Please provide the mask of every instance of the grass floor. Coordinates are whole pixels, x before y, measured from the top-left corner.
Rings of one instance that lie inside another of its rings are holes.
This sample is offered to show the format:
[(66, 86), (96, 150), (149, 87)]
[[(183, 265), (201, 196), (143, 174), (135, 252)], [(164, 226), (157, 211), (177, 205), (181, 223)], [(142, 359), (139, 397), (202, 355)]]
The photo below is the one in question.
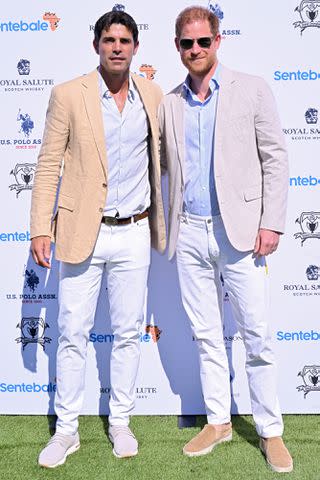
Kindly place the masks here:
[(204, 417), (198, 417), (198, 427), (179, 430), (177, 426), (177, 417), (171, 416), (153, 417), (149, 416), (131, 418), (131, 426), (139, 442), (139, 455), (130, 459), (118, 459), (113, 456), (111, 446), (106, 436), (107, 426), (104, 417), (80, 417), (80, 427), (81, 447), (79, 451), (70, 456), (64, 465), (52, 470), (38, 468), (37, 463), (37, 456), (49, 437), (52, 426), (53, 418), (42, 416), (0, 416), (0, 478), (7, 480), (44, 480), (48, 479), (65, 480), (159, 480), (257, 480), (287, 478), (291, 480), (320, 480), (319, 456), (320, 450), (320, 417), (315, 415), (285, 415), (285, 441), (294, 459), (294, 472), (290, 474), (276, 474), (269, 470), (258, 447), (258, 439), (250, 416), (239, 416), (233, 418), (234, 433), (232, 442), (218, 445), (211, 454), (196, 458), (189, 458), (182, 455), (181, 450), (184, 444), (198, 432), (205, 421)]

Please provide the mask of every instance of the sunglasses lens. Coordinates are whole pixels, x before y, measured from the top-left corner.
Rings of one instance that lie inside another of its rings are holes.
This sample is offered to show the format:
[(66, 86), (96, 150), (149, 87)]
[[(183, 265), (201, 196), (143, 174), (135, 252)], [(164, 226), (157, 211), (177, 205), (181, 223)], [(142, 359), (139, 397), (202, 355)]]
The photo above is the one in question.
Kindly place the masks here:
[(212, 41), (210, 37), (204, 37), (197, 39), (197, 41), (198, 45), (202, 48), (209, 48), (211, 45)]
[(180, 39), (180, 47), (184, 49), (191, 49), (193, 45), (194, 41), (193, 39)]

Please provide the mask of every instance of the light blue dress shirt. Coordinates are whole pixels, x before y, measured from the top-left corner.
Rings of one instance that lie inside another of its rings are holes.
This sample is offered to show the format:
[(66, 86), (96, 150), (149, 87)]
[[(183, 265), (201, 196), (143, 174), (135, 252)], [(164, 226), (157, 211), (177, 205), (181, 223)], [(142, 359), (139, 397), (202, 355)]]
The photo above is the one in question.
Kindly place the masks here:
[(138, 92), (130, 76), (128, 95), (123, 109), (120, 114), (116, 103), (102, 77), (99, 72), (99, 85), (108, 163), (107, 167), (108, 175), (108, 192), (104, 212), (104, 216), (116, 216), (120, 218), (126, 218), (146, 210), (150, 205), (150, 188), (148, 172), (149, 157), (148, 152), (148, 122), (146, 113)]
[(214, 179), (214, 137), (216, 114), (216, 110), (219, 88), (218, 77), (219, 79), (219, 64), (209, 83), (210, 94), (206, 100), (202, 103), (190, 88), (190, 78), (188, 75), (184, 83), (185, 111), (185, 181), (184, 204), (184, 211), (192, 214), (204, 216), (214, 216), (220, 214)]

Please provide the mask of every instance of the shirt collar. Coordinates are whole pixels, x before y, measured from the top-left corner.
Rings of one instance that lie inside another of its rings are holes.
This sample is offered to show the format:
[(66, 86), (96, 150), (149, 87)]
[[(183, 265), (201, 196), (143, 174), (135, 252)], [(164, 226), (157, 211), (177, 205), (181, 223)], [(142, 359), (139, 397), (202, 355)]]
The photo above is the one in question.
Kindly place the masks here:
[[(107, 100), (112, 98), (112, 96), (98, 68), (98, 76), (99, 86), (100, 98), (103, 99), (103, 98), (107, 99)], [(132, 80), (131, 75), (129, 75), (129, 79), (128, 100), (132, 103), (134, 102), (136, 93), (136, 88)]]
[[(209, 82), (209, 86), (212, 94), (214, 91), (219, 89), (220, 85), (219, 79), (220, 75), (220, 63), (218, 63), (214, 73)], [(183, 84), (183, 89), (185, 97), (185, 98), (189, 95), (193, 96), (195, 95), (190, 86), (190, 83), (191, 79), (189, 74), (188, 74)]]

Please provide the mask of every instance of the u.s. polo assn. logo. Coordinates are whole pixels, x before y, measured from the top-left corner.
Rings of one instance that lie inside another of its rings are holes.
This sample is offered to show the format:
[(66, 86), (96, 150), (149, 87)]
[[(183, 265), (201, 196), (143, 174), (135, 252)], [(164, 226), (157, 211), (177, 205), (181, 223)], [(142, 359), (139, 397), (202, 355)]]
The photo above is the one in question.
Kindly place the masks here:
[(33, 186), (33, 182), (36, 168), (36, 163), (29, 164), (31, 163), (18, 163), (15, 167), (9, 174), (14, 175), (15, 183), (9, 186), (11, 191), (16, 191), (16, 198), (24, 190), (31, 190)]
[(296, 223), (300, 225), (301, 232), (294, 233), (294, 238), (296, 239), (301, 238), (301, 247), (307, 239), (315, 238), (320, 239), (320, 212), (302, 212), (299, 218), (296, 219)]
[(27, 113), (21, 113), (21, 109), (19, 109), (17, 117), (17, 122), (21, 123), (20, 124), (20, 128), (19, 133), (23, 133), (25, 137), (29, 137), (34, 127), (34, 123), (29, 114)]
[(299, 6), (298, 5), (294, 11), (299, 12), (301, 20), (293, 23), (294, 27), (299, 27), (301, 36), (305, 29), (312, 27), (315, 28), (320, 28), (320, 19), (319, 15), (320, 7), (320, 2), (316, 0), (302, 0)]
[(51, 338), (44, 336), (46, 328), (49, 328), (49, 325), (40, 317), (25, 317), (21, 319), (21, 323), (16, 326), (21, 329), (21, 337), (16, 338), (16, 343), (22, 343), (23, 351), (27, 345), (31, 343), (39, 343), (45, 350), (45, 344), (51, 342)]
[(301, 376), (303, 380), (303, 385), (296, 387), (298, 391), (304, 391), (304, 398), (306, 398), (307, 394), (311, 392), (320, 391), (320, 365), (306, 365), (298, 374), (298, 376)]
[(218, 3), (215, 3), (211, 0), (209, 0), (207, 9), (208, 8), (219, 20), (220, 26), (221, 27), (220, 31), (222, 38), (238, 36), (241, 35), (241, 30), (238, 28), (228, 26), (228, 28), (221, 28), (222, 20), (224, 21), (225, 16), (224, 12), (221, 7)]

